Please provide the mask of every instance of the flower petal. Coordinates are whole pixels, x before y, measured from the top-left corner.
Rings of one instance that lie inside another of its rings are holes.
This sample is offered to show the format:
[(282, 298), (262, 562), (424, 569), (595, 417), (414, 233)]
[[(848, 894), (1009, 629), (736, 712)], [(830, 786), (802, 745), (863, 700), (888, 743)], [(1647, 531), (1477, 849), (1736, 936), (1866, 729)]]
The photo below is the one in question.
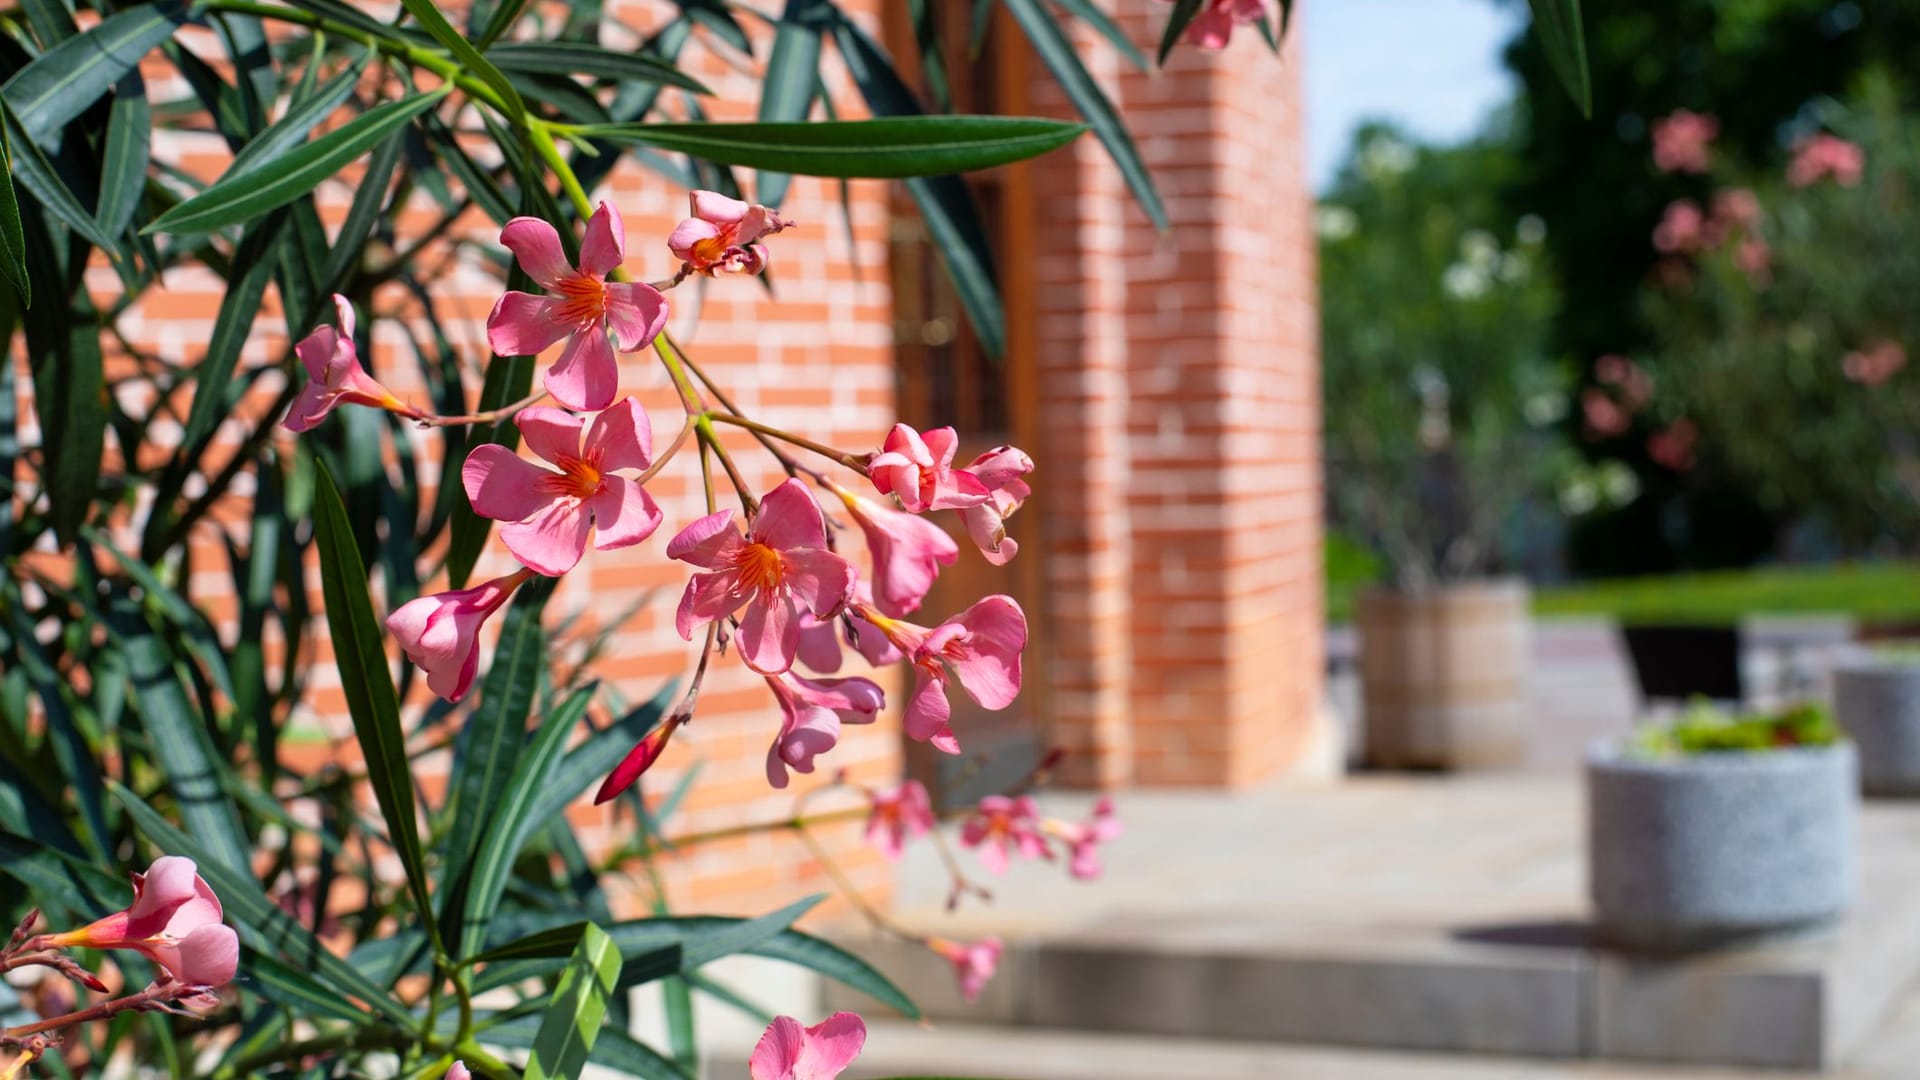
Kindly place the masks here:
[(719, 569), (728, 564), (728, 556), (744, 543), (742, 536), (732, 523), (733, 510), (721, 510), (691, 522), (671, 539), (667, 548), (667, 557), (707, 569)]
[(944, 733), (951, 739), (951, 732), (948, 726), (951, 710), (946, 694), (944, 678), (936, 675), (924, 667), (915, 667), (916, 683), (907, 704), (903, 719), (904, 729), (909, 736), (919, 741), (932, 741)]
[(786, 576), (785, 580), (794, 596), (818, 619), (830, 619), (850, 601), (857, 574), (850, 562), (833, 553), (822, 549), (787, 550), (782, 556)]
[(549, 406), (534, 406), (522, 410), (515, 418), (516, 425), (530, 450), (540, 458), (559, 465), (582, 457), (581, 433), (585, 423), (582, 418)]
[(579, 453), (595, 463), (602, 472), (624, 469), (645, 470), (651, 463), (652, 431), (648, 415), (637, 398), (629, 397), (618, 402), (598, 415), (588, 430), (584, 447)]
[(845, 1011), (836, 1013), (820, 1024), (807, 1029), (801, 1060), (812, 1069), (800, 1075), (830, 1080), (847, 1068), (863, 1049), (867, 1034), (866, 1025), (859, 1015)]
[(340, 339), (335, 329), (329, 326), (319, 326), (294, 346), (295, 352), (313, 383), (324, 386), (327, 380), (330, 363), (334, 355), (336, 346)]
[(501, 538), (511, 553), (530, 569), (547, 576), (558, 577), (572, 569), (584, 553), (592, 520), (584, 504), (574, 498), (557, 498), (526, 519), (504, 525), (500, 530)]
[(690, 211), (694, 217), (719, 225), (736, 224), (743, 220), (752, 209), (752, 204), (709, 190), (695, 190), (690, 193)]
[(782, 1016), (775, 1018), (762, 1035), (749, 1059), (750, 1080), (794, 1080), (793, 1069), (799, 1059), (805, 1037), (804, 1030), (798, 1021), (790, 1017)]
[(329, 392), (321, 381), (311, 379), (298, 393), (283, 423), (288, 430), (296, 432), (305, 432), (315, 427), (329, 415), (337, 401), (337, 395)]
[(722, 234), (722, 229), (712, 223), (696, 217), (682, 220), (668, 236), (668, 246), (676, 258), (694, 265), (696, 269), (703, 269), (709, 261), (702, 253), (702, 245), (718, 240)]
[(757, 540), (779, 550), (806, 548), (820, 549), (826, 547), (824, 518), (818, 505), (805, 486), (797, 478), (789, 478), (764, 497), (753, 522), (752, 533)]
[[(524, 216), (511, 219), (502, 230), (501, 243), (514, 252), (521, 268), (544, 289), (551, 289), (555, 283), (574, 270), (567, 260), (561, 240), (554, 225), (542, 219)], [(518, 353), (502, 355), (523, 355)]]
[(626, 477), (606, 476), (598, 493), (588, 500), (587, 507), (593, 518), (596, 531), (594, 546), (599, 550), (614, 550), (640, 543), (652, 535), (662, 523), (663, 515), (651, 497), (640, 484)]
[(618, 368), (614, 352), (604, 327), (592, 326), (572, 335), (560, 356), (544, 377), (544, 387), (563, 405), (573, 410), (594, 411), (606, 408), (614, 401), (618, 388)]
[(970, 638), (956, 656), (948, 656), (955, 674), (968, 694), (984, 708), (996, 710), (1007, 707), (1018, 695), (1022, 682), (1021, 653), (1027, 643), (1028, 631), (1025, 616), (1016, 602), (1003, 594), (983, 598), (947, 625), (959, 624), (968, 630)]
[(610, 203), (602, 201), (587, 222), (581, 247), (579, 271), (602, 279), (622, 263), (624, 256), (624, 223), (619, 210)]
[(542, 490), (544, 481), (559, 474), (524, 460), (505, 447), (494, 443), (486, 443), (471, 450), (462, 468), (463, 485), (474, 512), (483, 517), (502, 521), (517, 522), (532, 516), (552, 500), (552, 495)]
[(693, 630), (706, 623), (733, 614), (747, 599), (740, 587), (738, 575), (730, 572), (693, 574), (687, 585), (676, 613), (676, 629), (684, 640), (691, 640)]
[(750, 601), (742, 617), (736, 640), (742, 660), (749, 668), (763, 675), (779, 674), (790, 670), (798, 648), (800, 632), (798, 611), (792, 599), (785, 596), (769, 596), (762, 594)]
[(176, 980), (191, 985), (222, 986), (231, 981), (236, 973), (239, 947), (236, 931), (224, 925), (214, 923), (202, 925), (180, 940), (175, 950), (177, 955), (170, 969)]
[(551, 298), (510, 290), (502, 295), (488, 317), (487, 326), (489, 347), (496, 354), (502, 356), (536, 355), (573, 331), (573, 326), (553, 316)]
[(616, 283), (608, 283), (605, 288), (605, 316), (620, 351), (631, 351), (645, 348), (665, 327), (669, 312), (667, 299), (659, 290), (646, 283)]

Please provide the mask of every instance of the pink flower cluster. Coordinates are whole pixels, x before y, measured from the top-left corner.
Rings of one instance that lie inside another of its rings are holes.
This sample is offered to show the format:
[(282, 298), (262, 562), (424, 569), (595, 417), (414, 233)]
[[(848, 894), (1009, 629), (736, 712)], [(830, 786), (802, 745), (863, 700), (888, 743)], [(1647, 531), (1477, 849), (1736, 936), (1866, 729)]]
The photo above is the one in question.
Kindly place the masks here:
[(1653, 155), (1656, 168), (1663, 172), (1704, 174), (1709, 171), (1711, 160), (1711, 145), (1719, 132), (1719, 121), (1713, 116), (1682, 108), (1654, 122), (1652, 131)]
[(1590, 439), (1612, 438), (1624, 433), (1631, 425), (1632, 419), (1651, 399), (1654, 387), (1652, 376), (1628, 357), (1609, 353), (1597, 359), (1594, 365), (1595, 385), (1582, 392), (1581, 403), (1586, 433)]
[(1829, 177), (1842, 187), (1858, 186), (1864, 171), (1864, 152), (1858, 145), (1834, 135), (1823, 132), (1804, 138), (1797, 144), (1786, 174), (1788, 182), (1795, 187), (1809, 187)]
[[(996, 594), (932, 626), (905, 620), (921, 606), (941, 569), (958, 561), (959, 543), (927, 514), (949, 510), (989, 564), (1004, 565), (1018, 552), (1005, 523), (1029, 495), (1030, 456), (1003, 445), (956, 466), (960, 438), (951, 427), (924, 432), (898, 423), (872, 453), (829, 455), (872, 481), (871, 497), (787, 460), (789, 478), (764, 494), (739, 491), (743, 511), (715, 509), (678, 530), (665, 554), (693, 568), (676, 612), (675, 627), (688, 642), (706, 628), (708, 649), (734, 647), (744, 664), (764, 679), (783, 718), (766, 755), (767, 780), (780, 788), (836, 745), (843, 725), (872, 723), (886, 703), (880, 684), (861, 676), (825, 678), (841, 668), (843, 635), (872, 665), (905, 663), (915, 674), (904, 722), (909, 734), (957, 754), (948, 693), (954, 683), (985, 709), (1005, 709), (1018, 694), (1028, 623), (1017, 602)], [(542, 385), (564, 409), (521, 403), (509, 410), (531, 459), (491, 442), (474, 448), (461, 467), (461, 484), (476, 514), (502, 523), (499, 537), (523, 569), (472, 586), (420, 597), (391, 611), (386, 624), (435, 694), (457, 703), (467, 695), (479, 673), (481, 628), (532, 575), (559, 577), (577, 567), (589, 546), (604, 552), (632, 547), (653, 536), (665, 519), (645, 485), (687, 434), (656, 460), (651, 422), (637, 398), (617, 400), (619, 353), (644, 348), (662, 332), (669, 309), (664, 292), (691, 275), (756, 273), (769, 263), (764, 240), (792, 226), (771, 209), (698, 190), (667, 245), (681, 266), (674, 279), (656, 285), (612, 280), (625, 260), (625, 229), (618, 210), (602, 202), (587, 220), (577, 259), (570, 259), (553, 224), (525, 216), (508, 221), (500, 238), (542, 293), (505, 292), (488, 316), (488, 344), (501, 356), (532, 355), (560, 345)], [(312, 377), (286, 426), (307, 431), (341, 403), (381, 407), (427, 424), (472, 423), (479, 417), (433, 418), (406, 405), (364, 372), (354, 351), (352, 307), (338, 297), (339, 327), (320, 327), (297, 348)], [(673, 732), (691, 716), (690, 703), (636, 746), (600, 789), (603, 802), (625, 788), (660, 756)], [(824, 512), (802, 474), (833, 498), (863, 534), (869, 561), (864, 573), (835, 549)], [(716, 418), (747, 423), (742, 417), (699, 412), (698, 391), (684, 385), (689, 431)]]
[(1905, 368), (1908, 358), (1905, 350), (1898, 342), (1882, 340), (1848, 353), (1842, 360), (1842, 372), (1847, 379), (1863, 386), (1879, 387)]

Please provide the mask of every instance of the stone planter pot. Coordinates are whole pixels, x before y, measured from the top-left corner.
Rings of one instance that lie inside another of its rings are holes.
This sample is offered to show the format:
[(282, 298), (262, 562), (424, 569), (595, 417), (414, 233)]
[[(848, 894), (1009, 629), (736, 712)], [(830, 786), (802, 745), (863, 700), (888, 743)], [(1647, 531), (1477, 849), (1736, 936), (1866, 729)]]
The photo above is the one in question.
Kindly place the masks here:
[(1901, 658), (1866, 658), (1847, 663), (1834, 671), (1835, 718), (1858, 747), (1862, 789), (1871, 796), (1920, 796), (1920, 661)]
[(1708, 947), (1771, 932), (1821, 924), (1838, 916), (1849, 903), (1854, 883), (1857, 761), (1853, 744), (1650, 759), (1627, 754), (1621, 741), (1609, 740), (1594, 747), (1587, 760), (1589, 889), (1600, 939), (1618, 945), (1664, 950)]
[(1522, 581), (1504, 579), (1448, 585), (1428, 593), (1408, 594), (1382, 589), (1367, 590), (1358, 597), (1355, 621), (1360, 640), (1359, 665), (1365, 716), (1364, 757), (1369, 765), (1387, 768), (1487, 769), (1518, 765), (1526, 758), (1529, 703), (1530, 631), (1529, 590)]

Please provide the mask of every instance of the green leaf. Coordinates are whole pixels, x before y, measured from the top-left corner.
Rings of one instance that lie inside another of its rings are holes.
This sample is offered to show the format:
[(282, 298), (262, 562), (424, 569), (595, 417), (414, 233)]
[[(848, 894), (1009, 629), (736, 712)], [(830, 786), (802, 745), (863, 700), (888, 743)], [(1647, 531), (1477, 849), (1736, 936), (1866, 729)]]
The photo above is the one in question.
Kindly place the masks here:
[(116, 87), (109, 115), (102, 170), (101, 186), (96, 217), (105, 232), (117, 238), (129, 228), (145, 190), (153, 125), (150, 105), (143, 81), (136, 70), (129, 73)]
[(457, 942), (456, 924), (449, 921), (462, 907), (456, 897), (465, 893), (469, 870), (481, 847), (490, 822), (501, 821), (496, 812), (516, 764), (526, 754), (531, 708), (548, 659), (542, 617), (558, 579), (539, 577), (520, 587), (506, 612), (478, 704), (462, 731), (460, 771), (453, 790), (453, 820), (442, 847), (442, 937)]
[(1041, 0), (1002, 0), (1062, 88), (1105, 147), (1134, 196), (1158, 229), (1166, 229), (1169, 223), (1164, 206), (1126, 126), (1108, 98), (1089, 73), (1055, 17), (1045, 9)]
[(0, 122), (0, 158), (7, 165), (7, 177), (0, 180), (0, 269), (19, 293), (23, 307), (30, 306), (31, 300), (30, 280), (26, 262), (26, 248), (24, 231), (12, 178), (14, 173), (10, 123)]
[(433, 918), (424, 858), (417, 829), (413, 783), (394, 688), (388, 669), (381, 623), (376, 620), (368, 590), (368, 575), (353, 538), (352, 525), (329, 470), (319, 464), (314, 502), (314, 527), (325, 608), (339, 674), (373, 791), (387, 825), (389, 837), (405, 869), (415, 907), (423, 921)]
[(533, 816), (539, 820), (553, 819), (564, 814), (566, 807), (616, 766), (634, 746), (659, 724), (678, 686), (670, 680), (653, 697), (606, 728), (596, 732), (566, 755), (551, 777)]
[(458, 953), (465, 955), (483, 942), (517, 855), (531, 834), (545, 822), (532, 814), (548, 785), (553, 771), (568, 740), (594, 695), (595, 687), (589, 686), (576, 692), (548, 717), (519, 758), (488, 826), (472, 871), (472, 879), (466, 895), (464, 926)]
[(271, 163), (235, 177), (230, 171), (207, 189), (173, 207), (142, 231), (148, 234), (162, 232), (184, 235), (208, 232), (260, 216), (314, 190), (319, 183), (340, 171), (345, 165), (447, 96), (449, 86), (375, 107), (341, 127), (285, 153)]
[(507, 117), (517, 124), (526, 116), (526, 106), (519, 93), (503, 73), (465, 38), (440, 12), (431, 0), (403, 0), (403, 5), (428, 33), (448, 49), (460, 66), (486, 83), (502, 98)]
[(1159, 46), (1157, 60), (1163, 67), (1187, 27), (1198, 14), (1202, 6), (1203, 0), (1174, 0), (1174, 5), (1168, 16), (1168, 20)]
[(1144, 71), (1149, 67), (1147, 57), (1139, 50), (1126, 30), (1122, 27), (1093, 0), (1053, 0), (1061, 7), (1093, 28), (1104, 37), (1137, 69)]
[(272, 215), (248, 224), (235, 252), (226, 291), (222, 298), (205, 356), (194, 370), (196, 388), (182, 438), (183, 447), (196, 447), (211, 434), (230, 411), (233, 375), (243, 348), (252, 335), (253, 322), (260, 311), (266, 288), (278, 263), (277, 253), (286, 222), (285, 215)]
[(1580, 0), (1529, 0), (1533, 16), (1533, 25), (1550, 65), (1584, 116), (1591, 119), (1593, 106), (1591, 82), (1583, 31)]
[[(833, 10), (820, 0), (786, 0), (783, 14), (775, 25), (775, 35), (763, 77), (757, 118), (761, 123), (806, 121), (819, 78), (818, 72), (822, 49), (822, 17)], [(783, 172), (761, 171), (756, 180), (756, 198), (767, 206), (777, 206), (784, 200), (791, 178)]]
[(636, 143), (684, 153), (718, 164), (825, 177), (866, 178), (898, 178), (945, 175), (990, 168), (1040, 155), (1066, 144), (1087, 129), (1084, 125), (1043, 119), (984, 116), (922, 116), (831, 122), (791, 123), (684, 123), (603, 125), (582, 129), (581, 135), (617, 142)]
[(605, 932), (589, 923), (555, 990), (553, 1001), (544, 1014), (524, 1075), (527, 1080), (573, 1080), (581, 1073), (595, 1044), (621, 968), (620, 952)]
[[(695, 1080), (692, 1075), (616, 1026), (606, 1026), (600, 1031), (593, 1055), (595, 1065), (647, 1080)], [(484, 1039), (487, 1043), (518, 1049), (531, 1048), (539, 1030), (534, 1017), (519, 1017), (485, 1028)]]
[(342, 998), (338, 991), (259, 950), (243, 946), (236, 984), (303, 1017), (317, 1016), (346, 1021), (357, 1026), (367, 1023), (372, 1017)]
[(225, 177), (240, 177), (277, 159), (283, 151), (303, 143), (320, 124), (333, 115), (351, 94), (366, 66), (367, 59), (362, 57), (307, 96), (294, 102), (281, 118), (252, 137), (237, 153), (226, 171)]
[(745, 951), (753, 955), (779, 960), (809, 969), (878, 1000), (912, 1020), (921, 1019), (921, 1012), (910, 998), (882, 974), (862, 959), (823, 939), (788, 929)]
[(221, 861), (189, 836), (174, 827), (135, 794), (109, 778), (107, 787), (151, 844), (163, 852), (194, 858), (198, 871), (219, 896), (226, 913), (240, 931), (244, 942), (271, 945), (276, 951), (327, 980), (336, 989), (360, 999), (405, 1029), (414, 1029), (417, 1023), (405, 1008), (349, 964), (332, 953), (267, 896), (246, 865), (231, 866)]
[(553, 41), (506, 42), (491, 49), (487, 55), (501, 70), (565, 76), (582, 75), (619, 81), (669, 85), (709, 96), (714, 92), (703, 83), (666, 62), (643, 54), (617, 51), (586, 43)]
[(64, 543), (70, 543), (88, 516), (101, 475), (107, 410), (101, 332), (91, 317), (71, 321), (64, 349), (36, 366), (36, 389), (41, 417), (48, 430), (44, 439), (51, 506), (49, 517), (56, 536)]
[(0, 97), (0, 110), (8, 133), (10, 178), (15, 180), (62, 222), (103, 251), (118, 251), (117, 240), (103, 230), (63, 181), (54, 167), (35, 143), (25, 135), (12, 111)]
[(670, 1049), (675, 1063), (684, 1071), (692, 1072), (698, 1069), (698, 1054), (695, 1037), (691, 992), (685, 980), (677, 977), (668, 977), (662, 987)]
[[(961, 179), (952, 176), (908, 180), (906, 186), (915, 201), (935, 247), (984, 349), (992, 356), (1002, 355), (1005, 347), (1005, 316), (993, 270), (993, 255), (972, 189)], [(919, 104), (877, 44), (849, 20), (840, 20), (835, 27), (835, 40), (850, 73), (868, 105), (876, 115), (893, 116), (919, 113)]]
[(169, 38), (186, 20), (185, 5), (177, 0), (163, 0), (115, 13), (89, 31), (59, 43), (13, 75), (0, 89), (27, 136), (51, 147), (65, 128), (134, 68), (145, 54)]
[(580, 921), (536, 932), (487, 950), (461, 962), (466, 965), (487, 964), (511, 960), (565, 957), (571, 953), (581, 939), (588, 922)]
[(396, 132), (377, 146), (370, 155), (366, 171), (359, 182), (347, 215), (338, 231), (319, 279), (318, 292), (323, 295), (338, 291), (358, 264), (366, 241), (380, 217), (386, 201), (389, 183), (403, 151), (404, 133)]

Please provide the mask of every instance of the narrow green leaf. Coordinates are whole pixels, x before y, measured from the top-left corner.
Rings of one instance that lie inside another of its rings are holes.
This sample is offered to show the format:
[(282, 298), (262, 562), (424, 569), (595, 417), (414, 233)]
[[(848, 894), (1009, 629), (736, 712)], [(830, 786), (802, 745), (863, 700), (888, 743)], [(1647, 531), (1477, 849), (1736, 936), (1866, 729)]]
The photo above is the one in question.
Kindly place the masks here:
[[(503, 0), (490, 14), (486, 24), (474, 42), (476, 49), (487, 53), (493, 44), (517, 21), (531, 0)], [(476, 3), (473, 11), (476, 16), (481, 13), (482, 4)], [(599, 4), (592, 5), (597, 16)], [(473, 23), (468, 25), (471, 32)]]
[(684, 1071), (692, 1072), (698, 1069), (698, 1054), (695, 1038), (691, 993), (686, 981), (678, 977), (669, 977), (663, 982), (662, 989), (669, 1045), (675, 1063)]
[(261, 307), (267, 285), (278, 265), (277, 250), (282, 241), (287, 219), (285, 215), (271, 215), (249, 223), (235, 251), (228, 288), (223, 296), (205, 355), (195, 369), (195, 391), (180, 445), (197, 448), (226, 417), (233, 402), (232, 380), (242, 349), (251, 336), (253, 325)]
[(62, 131), (135, 67), (143, 56), (171, 36), (186, 20), (186, 6), (178, 0), (162, 0), (114, 13), (87, 32), (59, 43), (13, 75), (0, 90), (28, 137), (51, 148)]
[(982, 53), (986, 37), (992, 25), (992, 16), (997, 4), (997, 0), (975, 0), (972, 7), (968, 44), (968, 55), (971, 60), (978, 61)]
[(13, 154), (10, 134), (13, 124), (0, 121), (0, 160), (7, 165), (7, 176), (0, 180), (0, 270), (14, 286), (19, 295), (22, 307), (30, 307), (31, 299), (30, 277), (27, 269), (25, 236), (17, 198), (13, 185)]
[(1593, 107), (1591, 81), (1583, 30), (1580, 0), (1529, 0), (1535, 30), (1549, 63), (1583, 115), (1591, 119)]
[(581, 76), (673, 86), (705, 95), (714, 93), (709, 87), (671, 64), (645, 54), (617, 51), (586, 43), (530, 41), (503, 43), (491, 49), (487, 56), (503, 71), (568, 76)]
[(1093, 0), (1052, 0), (1059, 6), (1093, 28), (1111, 43), (1136, 69), (1144, 71), (1148, 68), (1148, 59), (1137, 47), (1126, 30), (1122, 27)]
[(898, 178), (945, 175), (990, 168), (1033, 157), (1061, 147), (1086, 130), (1085, 125), (1041, 119), (983, 116), (921, 116), (832, 122), (792, 123), (714, 123), (614, 124), (582, 129), (584, 136), (623, 143), (637, 143), (689, 154), (717, 164), (829, 177), (862, 178)]
[(517, 762), (524, 758), (528, 741), (528, 724), (534, 698), (548, 659), (542, 616), (558, 580), (541, 576), (522, 585), (508, 607), (477, 705), (461, 734), (460, 772), (453, 789), (454, 817), (442, 847), (442, 939), (459, 942), (457, 918), (467, 889), (468, 874), (491, 822), (505, 822), (496, 814)]
[(1159, 46), (1157, 60), (1163, 67), (1188, 26), (1198, 14), (1202, 6), (1203, 0), (1174, 0)]
[(116, 85), (109, 115), (102, 169), (101, 187), (96, 216), (103, 231), (117, 238), (128, 230), (145, 190), (153, 125), (151, 109), (143, 80), (136, 69), (130, 72)]
[(1002, 0), (1064, 91), (1104, 145), (1136, 199), (1157, 228), (1164, 229), (1169, 225), (1164, 205), (1121, 117), (1099, 85), (1092, 78), (1056, 19), (1039, 0)]
[(503, 100), (507, 117), (517, 124), (526, 116), (526, 107), (519, 93), (501, 71), (478, 50), (443, 16), (431, 0), (403, 0), (403, 5), (428, 33), (448, 49), (460, 66), (487, 83)]
[(524, 1075), (527, 1080), (573, 1080), (581, 1074), (597, 1039), (621, 968), (620, 952), (605, 932), (589, 923), (555, 990), (553, 1001), (544, 1014)]
[(516, 857), (530, 835), (545, 822), (532, 814), (546, 790), (566, 744), (591, 701), (596, 687), (590, 686), (575, 692), (546, 719), (517, 760), (487, 827), (473, 866), (471, 883), (466, 894), (463, 931), (458, 951), (463, 957), (486, 941), (487, 931)]
[(0, 110), (8, 133), (10, 178), (14, 180), (63, 223), (102, 251), (117, 252), (119, 248), (115, 238), (105, 232), (68, 187), (38, 146), (21, 129), (11, 109), (0, 98)]
[[(763, 77), (757, 119), (762, 123), (793, 123), (806, 121), (819, 79), (818, 71), (822, 50), (822, 17), (832, 11), (822, 0), (786, 0), (783, 13), (775, 26), (775, 35)], [(783, 172), (762, 170), (756, 179), (756, 197), (759, 202), (776, 207), (784, 200), (791, 178)]]
[(183, 235), (208, 232), (254, 218), (312, 191), (318, 184), (444, 98), (449, 88), (445, 87), (378, 106), (337, 129), (284, 153), (271, 163), (235, 176), (229, 173), (202, 192), (173, 207), (144, 229), (145, 234), (162, 232)]
[(245, 943), (268, 947), (328, 981), (335, 989), (359, 998), (405, 1029), (415, 1029), (416, 1021), (403, 1006), (350, 965), (332, 953), (267, 896), (247, 865), (229, 866), (187, 834), (178, 830), (136, 795), (114, 781), (107, 780), (109, 790), (150, 843), (163, 852), (193, 858), (199, 872), (222, 900), (223, 906)]
[(358, 1027), (372, 1019), (367, 1012), (342, 999), (338, 991), (257, 949), (243, 946), (236, 984), (301, 1016), (316, 1016), (346, 1021)]
[(21, 5), (35, 34), (44, 46), (49, 48), (78, 34), (79, 30), (74, 22), (71, 7), (60, 0), (22, 0)]
[(581, 939), (588, 922), (580, 921), (536, 932), (487, 950), (462, 962), (467, 965), (488, 964), (512, 960), (566, 957), (570, 955)]
[(19, 658), (21, 668), (34, 685), (42, 704), (41, 711), (59, 769), (69, 786), (96, 855), (105, 855), (114, 843), (106, 824), (102, 796), (104, 790), (94, 748), (90, 747), (74, 720), (68, 697), (72, 690), (37, 641), (27, 613), (16, 601), (4, 604), (13, 638), (11, 651)]
[[(646, 1080), (695, 1080), (692, 1075), (616, 1026), (609, 1025), (600, 1031), (593, 1053), (594, 1065)], [(515, 1018), (486, 1027), (483, 1041), (512, 1049), (527, 1049), (532, 1047), (539, 1030), (537, 1018), (529, 1016)]]
[(36, 363), (36, 391), (43, 424), (49, 429), (44, 439), (51, 506), (49, 517), (56, 536), (64, 543), (70, 543), (89, 514), (101, 474), (107, 410), (101, 332), (90, 317), (71, 321), (65, 345), (53, 358)]
[(782, 961), (807, 968), (878, 1000), (912, 1020), (921, 1019), (921, 1012), (909, 997), (882, 974), (865, 961), (826, 940), (789, 929), (745, 951), (753, 955)]
[[(923, 82), (938, 112), (951, 112), (953, 108), (950, 80), (944, 55), (945, 40), (939, 26), (940, 14), (935, 0), (909, 0), (907, 10), (919, 59)], [(822, 88), (817, 91), (831, 118), (831, 97)], [(982, 0), (975, 0), (973, 8), (991, 10), (991, 4)]]
[(367, 587), (368, 575), (354, 540), (345, 505), (325, 464), (319, 464), (314, 503), (314, 524), (327, 620), (341, 682), (372, 787), (388, 828), (390, 839), (404, 867), (416, 909), (424, 921), (433, 918), (423, 851), (417, 829), (413, 783), (394, 688), (389, 674), (381, 624), (376, 619)]
[(358, 264), (367, 239), (385, 208), (389, 184), (400, 158), (403, 147), (403, 133), (396, 132), (373, 150), (348, 212), (335, 238), (319, 280), (319, 294), (324, 295), (338, 291)]
[[(993, 254), (972, 188), (955, 176), (907, 180), (906, 187), (915, 201), (935, 247), (984, 349), (992, 356), (1002, 355), (1005, 347), (1005, 316), (993, 270)], [(919, 105), (883, 51), (856, 25), (843, 18), (835, 26), (835, 42), (870, 111), (883, 117), (917, 113)]]
[(333, 115), (352, 93), (367, 64), (367, 57), (362, 57), (304, 98), (296, 99), (283, 116), (250, 139), (236, 154), (222, 179), (237, 178), (276, 160), (282, 152), (300, 144), (323, 122)]

